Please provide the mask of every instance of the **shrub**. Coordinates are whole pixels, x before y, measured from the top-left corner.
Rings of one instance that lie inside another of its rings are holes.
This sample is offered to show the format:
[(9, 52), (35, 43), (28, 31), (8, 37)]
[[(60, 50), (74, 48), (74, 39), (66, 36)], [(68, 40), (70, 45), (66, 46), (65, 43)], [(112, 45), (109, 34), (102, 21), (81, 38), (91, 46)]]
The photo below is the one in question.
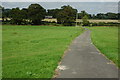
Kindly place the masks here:
[(89, 26), (90, 22), (88, 21), (88, 17), (86, 15), (82, 18), (82, 22), (83, 26)]

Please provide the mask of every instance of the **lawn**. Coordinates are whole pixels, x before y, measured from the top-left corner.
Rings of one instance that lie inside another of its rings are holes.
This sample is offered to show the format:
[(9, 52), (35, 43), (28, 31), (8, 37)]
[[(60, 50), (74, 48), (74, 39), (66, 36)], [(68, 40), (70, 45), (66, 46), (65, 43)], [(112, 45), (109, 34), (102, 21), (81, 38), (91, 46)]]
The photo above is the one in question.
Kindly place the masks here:
[(62, 56), (64, 53), (64, 52), (68, 47), (72, 41), (74, 39), (83, 32), (83, 29), (76, 27), (59, 27), (41, 26), (26, 26), (8, 25), (3, 25), (3, 41), (2, 39), (3, 45), (3, 58), (2, 56), (3, 64), (3, 78), (51, 78), (54, 74), (54, 70), (55, 70), (57, 66), (59, 61), (60, 61)]
[[(105, 55), (111, 60), (118, 66), (118, 27), (92, 27), (90, 28), (89, 28), (92, 32), (91, 31), (92, 35), (91, 33), (92, 40), (96, 47)], [(119, 62), (120, 64), (120, 59)], [(120, 65), (119, 66), (120, 68)]]

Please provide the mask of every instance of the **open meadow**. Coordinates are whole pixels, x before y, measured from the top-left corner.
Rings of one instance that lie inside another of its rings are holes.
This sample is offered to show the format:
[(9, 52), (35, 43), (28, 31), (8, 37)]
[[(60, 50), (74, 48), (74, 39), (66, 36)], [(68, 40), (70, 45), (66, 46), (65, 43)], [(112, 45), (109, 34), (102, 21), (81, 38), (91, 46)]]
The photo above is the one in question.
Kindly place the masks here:
[[(28, 26), (7, 25), (3, 25), (3, 49), (3, 58), (2, 56), (3, 62), (3, 78), (51, 78), (54, 74), (54, 72), (56, 68), (64, 53), (64, 52), (68, 47), (74, 38), (81, 34), (84, 30), (82, 28), (78, 27), (65, 27), (61, 26), (57, 27), (45, 26)], [(118, 27), (89, 27), (88, 29), (92, 30), (91, 31), (91, 37), (92, 41), (95, 45), (100, 51), (117, 65), (120, 67), (120, 65), (118, 65)]]
[(89, 28), (91, 31), (91, 38), (96, 47), (106, 56), (111, 60), (117, 65), (120, 67), (120, 65), (118, 65), (118, 61), (120, 64), (120, 60), (118, 60), (118, 27), (93, 27)]
[[(120, 23), (120, 21), (116, 20), (107, 19), (109, 20), (101, 19), (88, 19), (88, 21), (94, 23), (105, 22), (106, 23), (111, 22), (116, 23)], [(57, 22), (57, 19), (55, 18), (51, 18), (53, 19), (44, 19), (41, 21), (53, 22)], [(82, 22), (82, 19), (77, 19), (76, 22)], [(10, 18), (6, 18), (4, 19), (11, 20)], [(1, 18), (0, 18), (1, 21), (3, 19)]]
[(36, 80), (34, 79), (44, 80), (42, 79), (51, 80), (55, 80), (52, 78), (59, 79), (68, 79), (66, 78), (79, 79), (85, 78), (87, 79), (91, 78), (100, 79), (118, 79), (118, 73), (120, 66), (120, 62), (119, 46), (118, 38), (119, 34), (118, 27), (120, 24), (120, 19), (118, 11), (118, 2), (114, 1), (112, 2), (101, 0), (94, 2), (83, 2), (75, 1), (60, 2), (62, 1), (56, 2), (39, 2), (35, 0), (34, 2), (22, 2), (16, 1), (10, 2), (7, 0), (0, 5), (1, 11), (1, 15), (0, 20), (1, 24), (0, 29), (1, 36), (0, 45), (1, 45), (0, 50), (1, 54), (0, 55), (0, 77), (5, 80), (11, 79), (11, 80), (15, 79), (19, 80), (20, 79), (28, 79)]
[(3, 45), (3, 58), (2, 56), (3, 64), (3, 78), (51, 78), (54, 74), (54, 70), (55, 70), (57, 66), (59, 61), (60, 61), (62, 56), (63, 56), (64, 52), (68, 47), (73, 39), (79, 35), (83, 32), (83, 29), (76, 27), (58, 27), (40, 26), (28, 26), (8, 25), (3, 25), (3, 41), (2, 39)]

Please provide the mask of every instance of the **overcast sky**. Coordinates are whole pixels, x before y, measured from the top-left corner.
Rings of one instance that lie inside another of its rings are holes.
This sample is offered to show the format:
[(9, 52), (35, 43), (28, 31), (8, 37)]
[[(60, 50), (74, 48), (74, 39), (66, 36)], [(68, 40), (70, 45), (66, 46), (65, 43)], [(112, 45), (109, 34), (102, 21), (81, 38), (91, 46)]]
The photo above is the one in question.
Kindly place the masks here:
[(84, 10), (89, 13), (91, 14), (104, 13), (110, 12), (117, 13), (118, 13), (118, 2), (2, 2), (2, 6), (5, 8), (17, 8), (15, 7), (24, 8), (28, 8), (28, 7), (30, 4), (37, 3), (44, 7), (46, 9), (50, 9), (61, 8), (61, 6), (65, 5), (69, 5), (78, 10), (78, 12), (82, 12), (80, 11)]
[(0, 0), (2, 2), (119, 2), (119, 0)]

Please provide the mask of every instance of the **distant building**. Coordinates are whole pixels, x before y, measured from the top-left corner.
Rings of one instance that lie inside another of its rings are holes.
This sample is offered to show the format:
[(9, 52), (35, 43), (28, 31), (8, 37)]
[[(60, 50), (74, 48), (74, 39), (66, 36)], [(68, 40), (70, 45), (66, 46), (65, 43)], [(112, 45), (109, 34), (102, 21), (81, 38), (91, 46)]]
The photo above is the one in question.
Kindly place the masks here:
[(52, 16), (45, 16), (45, 19), (52, 19), (54, 17)]

